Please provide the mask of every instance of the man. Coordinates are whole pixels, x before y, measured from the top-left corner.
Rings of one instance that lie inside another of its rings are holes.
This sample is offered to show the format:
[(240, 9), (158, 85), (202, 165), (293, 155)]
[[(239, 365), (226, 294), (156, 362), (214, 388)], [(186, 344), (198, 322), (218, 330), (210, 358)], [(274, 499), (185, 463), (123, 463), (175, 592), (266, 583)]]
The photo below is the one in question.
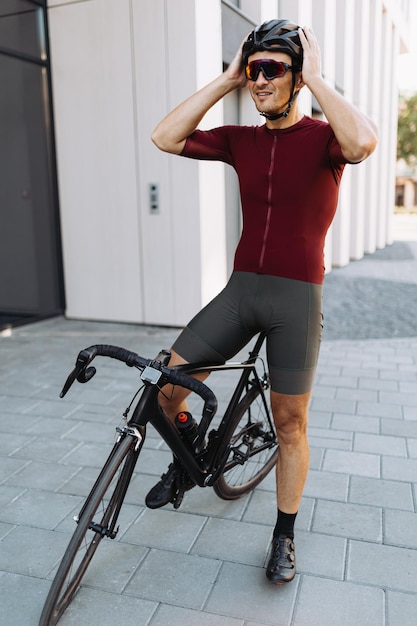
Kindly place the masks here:
[[(234, 166), (239, 178), (243, 217), (243, 230), (235, 255), (234, 271), (225, 289), (193, 319), (174, 344), (170, 365), (192, 362), (217, 362), (232, 358), (259, 330), (267, 330), (267, 353), (271, 387), (271, 405), (280, 448), (277, 466), (277, 497), (278, 513), (266, 575), (275, 584), (287, 583), (295, 577), (294, 525), (309, 466), (309, 449), (307, 437), (308, 406), (318, 357), (322, 326), (323, 249), (325, 236), (336, 209), (339, 184), (345, 164), (361, 162), (376, 148), (377, 139), (375, 125), (322, 79), (320, 68), (320, 51), (316, 37), (308, 27), (303, 29), (285, 20), (271, 20), (254, 29), (224, 73), (173, 110), (155, 129), (151, 139), (161, 150), (191, 158), (219, 160)], [(247, 86), (257, 109), (266, 120), (265, 125), (254, 127), (229, 126), (207, 131), (196, 130), (205, 113), (226, 94)], [(146, 497), (148, 507), (156, 508), (172, 501), (176, 466), (174, 462)], [(328, 123), (304, 116), (299, 110), (297, 96), (306, 85), (320, 104)], [(176, 388), (170, 402), (161, 397), (161, 404), (170, 418), (187, 409), (184, 391)]]

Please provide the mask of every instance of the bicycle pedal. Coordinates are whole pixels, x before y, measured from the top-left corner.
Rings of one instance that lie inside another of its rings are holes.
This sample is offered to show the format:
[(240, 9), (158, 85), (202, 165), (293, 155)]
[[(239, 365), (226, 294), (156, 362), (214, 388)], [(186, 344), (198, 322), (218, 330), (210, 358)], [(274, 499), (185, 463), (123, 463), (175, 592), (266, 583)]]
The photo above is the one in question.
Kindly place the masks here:
[(177, 492), (176, 493), (172, 501), (174, 509), (178, 509), (181, 505), (184, 497), (184, 491), (182, 490)]

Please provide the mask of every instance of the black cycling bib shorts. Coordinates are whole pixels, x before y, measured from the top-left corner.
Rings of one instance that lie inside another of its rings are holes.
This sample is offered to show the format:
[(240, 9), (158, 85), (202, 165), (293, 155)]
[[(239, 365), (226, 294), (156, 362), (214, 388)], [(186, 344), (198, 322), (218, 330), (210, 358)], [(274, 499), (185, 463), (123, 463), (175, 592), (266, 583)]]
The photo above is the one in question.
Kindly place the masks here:
[(260, 331), (267, 331), (266, 349), (271, 388), (275, 392), (291, 395), (303, 394), (311, 391), (317, 365), (323, 326), (322, 305), (322, 285), (269, 275), (235, 271), (224, 289), (190, 321), (173, 345), (173, 349), (189, 363), (217, 363), (229, 360), (236, 354)]

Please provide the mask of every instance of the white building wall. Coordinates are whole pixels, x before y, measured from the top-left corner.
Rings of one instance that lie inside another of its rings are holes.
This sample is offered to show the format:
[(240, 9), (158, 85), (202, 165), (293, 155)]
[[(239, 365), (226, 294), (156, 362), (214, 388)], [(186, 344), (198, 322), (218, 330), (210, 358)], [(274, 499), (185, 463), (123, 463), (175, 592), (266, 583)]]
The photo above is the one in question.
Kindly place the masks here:
[[(337, 5), (335, 31), (336, 35), (335, 68), (335, 87), (341, 90), (343, 94), (349, 101), (353, 101), (353, 92), (354, 70), (352, 59), (352, 43), (354, 36), (354, 3), (350, 0), (340, 0)], [(351, 176), (351, 168), (347, 167), (344, 172), (340, 189), (337, 212), (331, 228), (332, 242), (332, 259), (333, 265), (340, 267), (348, 264), (350, 259), (350, 238), (346, 235), (350, 232), (351, 216), (351, 191), (352, 187)], [(332, 268), (326, 263), (327, 270)]]
[(92, 0), (80, 3), (67, 3), (55, 1), (50, 2), (49, 14), (54, 106), (57, 146), (59, 186), (67, 315), (71, 317), (85, 317), (95, 319), (136, 321), (143, 316), (142, 275), (139, 257), (136, 184), (134, 109), (132, 94), (132, 61), (130, 43), (129, 0)]
[[(239, 226), (239, 220), (228, 214), (236, 209), (235, 181), (224, 164), (202, 163), (161, 153), (151, 144), (150, 133), (158, 121), (174, 106), (222, 71), (222, 0), (49, 0), (49, 18), (67, 311), (69, 317), (174, 325), (182, 325), (225, 285), (231, 261), (230, 243), (239, 236), (229, 230)], [(311, 24), (321, 41), (324, 77), (378, 123), (381, 141), (376, 152), (363, 164), (347, 167), (342, 181), (338, 212), (326, 243), (326, 267), (343, 265), (391, 242), (389, 219), (394, 207), (396, 122), (396, 57), (407, 32), (396, 0), (241, 0), (239, 10), (226, 1), (227, 9), (247, 18), (243, 32), (230, 33), (237, 42), (248, 32), (247, 25), (275, 17), (286, 17), (302, 25)], [(226, 122), (262, 123), (247, 94), (219, 103), (204, 119), (201, 127), (212, 127)], [(149, 184), (158, 185), (159, 205), (157, 212), (149, 208)], [(306, 88), (300, 96), (300, 107), (308, 115), (315, 104)]]
[[(373, 0), (370, 4), (370, 23), (369, 56), (372, 61), (368, 75), (368, 115), (380, 125), (382, 103), (380, 93), (380, 85), (383, 68), (381, 53), (382, 45), (382, 23), (383, 11), (382, 0)], [(383, 218), (386, 212), (393, 209), (387, 202), (388, 198), (381, 204), (379, 196), (379, 182), (381, 171), (381, 154), (379, 147), (369, 160), (365, 190), (365, 207), (364, 252), (373, 253), (377, 247), (377, 229), (379, 220)]]

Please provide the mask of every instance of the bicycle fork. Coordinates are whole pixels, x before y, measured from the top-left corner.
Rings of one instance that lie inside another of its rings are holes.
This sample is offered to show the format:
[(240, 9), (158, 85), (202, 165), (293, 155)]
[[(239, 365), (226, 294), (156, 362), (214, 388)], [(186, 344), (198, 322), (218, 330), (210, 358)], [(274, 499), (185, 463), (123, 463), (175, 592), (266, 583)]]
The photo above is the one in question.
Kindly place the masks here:
[[(97, 479), (95, 485), (99, 482), (109, 463), (113, 457), (120, 443), (124, 438), (128, 437), (132, 438), (131, 448), (132, 452), (125, 461), (118, 477), (116, 486), (108, 503), (103, 513), (103, 516), (100, 522), (91, 521), (88, 528), (102, 537), (107, 537), (114, 540), (118, 534), (119, 526), (116, 527), (117, 522), (138, 457), (145, 440), (146, 434), (146, 426), (138, 427), (133, 427), (127, 426), (122, 428), (117, 428), (118, 436), (108, 459)], [(73, 518), (77, 523), (82, 517), (88, 504), (88, 499), (87, 499), (78, 515)]]

